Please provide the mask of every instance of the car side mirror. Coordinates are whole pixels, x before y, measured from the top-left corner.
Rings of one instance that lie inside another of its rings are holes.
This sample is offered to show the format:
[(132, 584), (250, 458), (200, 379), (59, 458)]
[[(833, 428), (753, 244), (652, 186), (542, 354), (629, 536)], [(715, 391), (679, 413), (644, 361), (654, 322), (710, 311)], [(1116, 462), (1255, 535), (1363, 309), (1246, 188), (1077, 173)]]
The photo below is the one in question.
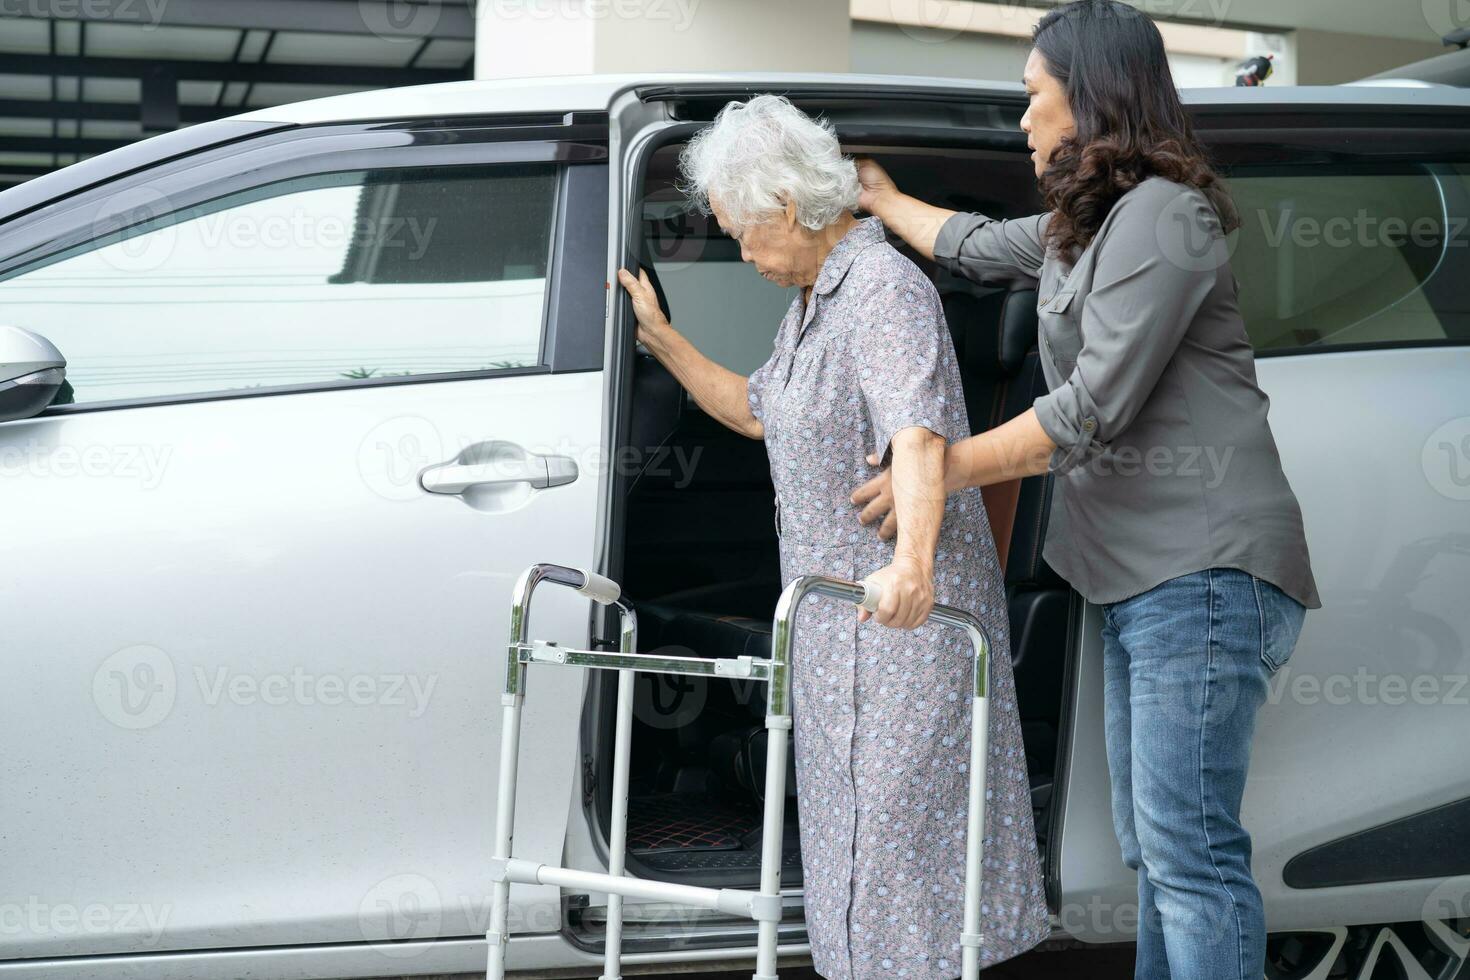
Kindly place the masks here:
[(0, 325), (0, 422), (30, 418), (49, 406), (64, 383), (66, 361), (54, 344), (39, 334), (14, 326)]

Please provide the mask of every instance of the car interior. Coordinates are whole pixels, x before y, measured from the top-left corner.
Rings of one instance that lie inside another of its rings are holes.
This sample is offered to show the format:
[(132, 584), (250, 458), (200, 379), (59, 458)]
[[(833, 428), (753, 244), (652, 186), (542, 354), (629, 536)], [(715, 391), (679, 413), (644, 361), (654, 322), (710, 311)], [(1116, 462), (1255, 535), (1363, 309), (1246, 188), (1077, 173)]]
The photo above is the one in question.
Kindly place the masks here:
[[(733, 432), (702, 411), (671, 374), (640, 346), (633, 358), (622, 438), (638, 465), (621, 477), (623, 515), (614, 572), (639, 616), (639, 651), (714, 658), (769, 657), (773, 612), (781, 587), (772, 487), (764, 444)], [(753, 680), (638, 674), (628, 804), (627, 869), (640, 877), (713, 887), (758, 886), (766, 743), (766, 685)], [(768, 359), (777, 325), (797, 294), (763, 280), (712, 218), (690, 210), (676, 187), (678, 142), (658, 149), (648, 161), (637, 249), (671, 323), (712, 359), (744, 375)], [(1062, 704), (1062, 681), (1071, 590), (1040, 557), (1052, 485), (1045, 475), (985, 488), (985, 502), (1006, 576), (1015, 674), (1039, 839), (1045, 854)], [(1044, 388), (1037, 351), (1036, 295), (1031, 285), (990, 288), (948, 275), (890, 233), (889, 241), (924, 269), (937, 286), (960, 365), (972, 432), (988, 429), (1024, 411)], [(900, 186), (948, 208), (1011, 218), (1041, 210), (1025, 152), (879, 145), (844, 144), (844, 153), (873, 155)], [(609, 731), (594, 744), (592, 804), (606, 836), (611, 808), (613, 684), (601, 688)], [(794, 745), (788, 750), (782, 887), (801, 885)]]

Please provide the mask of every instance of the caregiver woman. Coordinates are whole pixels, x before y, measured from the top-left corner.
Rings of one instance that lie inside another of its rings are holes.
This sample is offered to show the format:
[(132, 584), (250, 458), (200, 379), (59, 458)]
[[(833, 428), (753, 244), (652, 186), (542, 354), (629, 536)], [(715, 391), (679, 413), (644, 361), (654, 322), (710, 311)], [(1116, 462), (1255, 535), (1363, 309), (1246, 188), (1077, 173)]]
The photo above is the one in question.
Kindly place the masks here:
[[(1106, 733), (1114, 825), (1126, 865), (1138, 871), (1137, 978), (1260, 980), (1264, 972), (1265, 914), (1250, 868), (1251, 840), (1239, 818), (1255, 716), (1271, 677), (1293, 650), (1307, 608), (1320, 608), (1297, 501), (1283, 473), (1239, 306), (1224, 236), (1239, 220), (1192, 133), (1170, 74), (1159, 32), (1149, 19), (1115, 0), (1080, 0), (1049, 11), (1038, 23), (1023, 78), (1030, 105), (1022, 119), (1047, 212), (1009, 221), (933, 207), (900, 193), (878, 164), (860, 159), (861, 205), (920, 252), (954, 274), (985, 283), (1038, 280), (1041, 362), (1049, 391), (1013, 421), (950, 445), (945, 461), (948, 492), (1051, 471), (1057, 486), (1043, 555), (1050, 565), (1102, 611)], [(891, 511), (887, 474), (881, 473), (851, 495), (865, 524)]]

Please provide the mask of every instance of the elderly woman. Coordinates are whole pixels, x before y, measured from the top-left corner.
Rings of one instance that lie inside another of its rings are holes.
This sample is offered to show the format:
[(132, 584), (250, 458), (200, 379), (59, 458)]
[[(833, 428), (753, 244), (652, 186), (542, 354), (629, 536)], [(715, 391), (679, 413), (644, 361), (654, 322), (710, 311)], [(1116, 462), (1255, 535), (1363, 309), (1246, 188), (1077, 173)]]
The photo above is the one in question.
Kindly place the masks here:
[[(711, 415), (736, 432), (765, 441), (775, 488), (783, 584), (807, 573), (878, 581), (882, 602), (874, 616), (815, 601), (803, 611), (792, 659), (793, 736), (806, 920), (814, 969), (829, 980), (948, 980), (959, 975), (968, 795), (971, 648), (962, 633), (925, 622), (935, 601), (978, 614), (994, 641), (980, 963), (990, 965), (1032, 948), (1049, 934), (1010, 659), (1006, 603), (996, 550), (978, 488), (945, 497), (942, 478), (945, 443), (969, 436), (957, 362), (936, 290), (919, 268), (889, 245), (879, 217), (855, 218), (859, 186), (854, 162), (842, 156), (835, 134), (776, 95), (731, 103), (686, 146), (679, 163), (692, 203), (741, 244), (741, 256), (768, 280), (798, 289), (777, 333), (771, 358), (747, 379), (708, 360), (665, 320), (647, 278), (618, 270), (638, 318), (638, 338)], [(885, 540), (858, 527), (850, 489), (875, 475), (890, 455), (897, 539)]]

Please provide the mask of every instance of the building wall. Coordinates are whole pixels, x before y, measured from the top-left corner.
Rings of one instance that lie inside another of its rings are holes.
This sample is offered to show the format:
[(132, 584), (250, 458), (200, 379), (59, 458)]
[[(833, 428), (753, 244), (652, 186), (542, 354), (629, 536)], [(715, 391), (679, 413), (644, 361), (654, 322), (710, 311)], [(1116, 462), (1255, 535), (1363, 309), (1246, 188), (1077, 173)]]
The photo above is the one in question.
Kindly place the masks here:
[(847, 0), (625, 0), (585, 4), (537, 0), (525, 3), (482, 3), (477, 10), (476, 78), (615, 72), (744, 71), (842, 72), (848, 70), (850, 19)]
[(851, 71), (864, 73), (924, 75), (1019, 82), (1031, 46), (1024, 39), (976, 33), (957, 34), (932, 28), (853, 21), (851, 35)]
[(1444, 53), (1447, 49), (1442, 44), (1312, 29), (1304, 29), (1294, 32), (1298, 63), (1298, 84), (1335, 84), (1362, 78), (1368, 75)]
[[(981, 33), (958, 33), (932, 28), (886, 24), (860, 20), (852, 22), (851, 63), (852, 71), (885, 74), (910, 74), (1019, 82), (1031, 45), (1026, 38)], [(1250, 54), (1270, 52), (1277, 53), (1277, 70), (1272, 79), (1275, 84), (1289, 83), (1289, 56), (1279, 38), (1274, 48), (1263, 38), (1256, 47), (1242, 47), (1238, 59), (1185, 52), (1171, 52), (1168, 59), (1178, 87), (1230, 85), (1237, 62)]]

